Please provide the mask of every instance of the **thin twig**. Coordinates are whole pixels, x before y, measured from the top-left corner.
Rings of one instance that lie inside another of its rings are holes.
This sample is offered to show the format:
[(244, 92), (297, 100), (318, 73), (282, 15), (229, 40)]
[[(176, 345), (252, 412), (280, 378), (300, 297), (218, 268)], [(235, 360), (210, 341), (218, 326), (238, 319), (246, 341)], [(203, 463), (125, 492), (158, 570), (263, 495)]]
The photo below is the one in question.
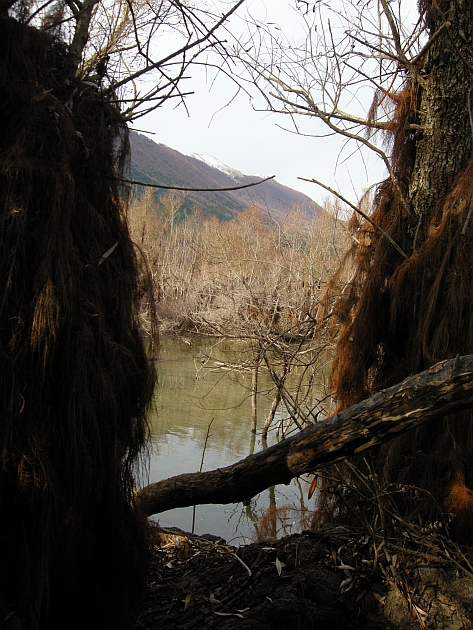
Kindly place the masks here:
[(314, 183), (322, 187), (333, 194), (342, 201), (348, 205), (356, 212), (359, 214), (366, 220), (386, 238), (405, 259), (409, 259), (407, 255), (395, 241), (377, 224), (365, 213), (360, 209), (336, 191), (319, 181), (314, 179), (310, 179), (298, 177), (298, 179), (312, 183)]
[(233, 552), (231, 555), (233, 555), (242, 565), (247, 571), (249, 576), (251, 577), (252, 576), (252, 572), (250, 568), (248, 566), (237, 554)]
[[(418, 551), (389, 542), (386, 543), (392, 550), (404, 553), (407, 555), (413, 555), (417, 557), (436, 562), (443, 565), (454, 564), (457, 568), (461, 570), (470, 577), (473, 577), (473, 573), (463, 566), (453, 558), (441, 550), (434, 548), (441, 557), (441, 558), (425, 552)], [(384, 542), (381, 536), (376, 536), (383, 544)]]
[[(206, 449), (209, 437), (210, 437), (210, 429), (213, 422), (215, 418), (213, 417), (210, 422), (207, 428), (207, 431), (205, 440), (203, 448), (201, 462), (199, 470), (199, 472), (203, 472), (202, 471)], [(195, 520), (196, 510), (196, 506), (194, 503), (193, 509), (192, 528), (191, 533), (194, 534)]]
[(447, 21), (441, 25), (438, 29), (430, 38), (424, 46), (414, 58), (410, 60), (410, 64), (417, 65), (419, 61), (423, 58), (437, 38), (445, 29), (451, 27), (451, 22)]

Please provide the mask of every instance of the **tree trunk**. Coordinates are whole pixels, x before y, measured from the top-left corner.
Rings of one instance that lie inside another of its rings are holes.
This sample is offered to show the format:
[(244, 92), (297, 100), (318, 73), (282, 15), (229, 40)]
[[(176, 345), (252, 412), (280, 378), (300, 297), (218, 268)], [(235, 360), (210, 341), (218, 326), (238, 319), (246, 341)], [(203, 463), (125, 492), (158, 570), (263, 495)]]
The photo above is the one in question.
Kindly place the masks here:
[(256, 360), (256, 362), (252, 369), (252, 394), (251, 398), (252, 412), (252, 425), (251, 429), (252, 433), (256, 433), (257, 429), (257, 413), (258, 407), (257, 403), (258, 387), (258, 379), (259, 365), (260, 359), (258, 353)]
[(473, 354), (465, 357), (439, 363), (421, 374), (406, 378), (403, 382), (343, 411), (320, 423), (263, 451), (225, 468), (202, 473), (183, 474), (145, 487), (137, 493), (137, 505), (147, 515), (158, 513), (171, 509), (198, 504), (243, 502), (247, 504), (254, 495), (275, 484), (288, 484), (292, 478), (305, 473), (313, 472), (319, 467), (336, 462), (378, 444), (384, 443), (433, 417), (473, 407)]
[[(394, 106), (392, 121), (392, 166), (407, 204), (401, 202), (398, 192), (389, 179), (378, 187), (371, 218), (410, 256), (404, 261), (387, 240), (379, 237), (367, 223), (360, 225), (359, 244), (356, 253), (356, 272), (350, 287), (338, 301), (334, 310), (341, 324), (332, 371), (332, 392), (340, 408), (348, 407), (411, 374), (418, 373), (438, 361), (473, 352), (473, 230), (468, 218), (473, 191), (472, 129), (470, 123), (469, 93), (472, 82), (471, 46), (473, 39), (473, 4), (466, 0), (424, 0), (419, 4), (433, 39), (423, 58), (405, 67), (408, 74), (403, 91), (391, 95)], [(375, 470), (384, 482), (418, 486), (432, 494), (445, 511), (454, 512), (464, 521), (464, 543), (473, 544), (473, 416), (472, 410), (446, 418), (444, 422), (433, 421), (374, 450)], [(433, 514), (424, 512), (422, 518), (429, 521)], [(420, 126), (414, 132), (410, 123)], [(405, 205), (412, 211), (406, 214)]]
[(266, 439), (270, 427), (274, 419), (277, 410), (281, 400), (281, 393), (279, 388), (277, 388), (275, 395), (273, 400), (267, 417), (262, 431), (262, 439)]
[(409, 196), (418, 224), (419, 230), (413, 247), (418, 247), (424, 240), (432, 213), (441, 208), (456, 176), (465, 167), (472, 153), (472, 132), (468, 102), (469, 88), (471, 84), (471, 43), (473, 39), (473, 4), (468, 0), (451, 0), (447, 2), (431, 3), (442, 8), (428, 7), (427, 12), (431, 35), (447, 21), (451, 24), (436, 38), (425, 57), (423, 67), (419, 70), (420, 84), (419, 121), (423, 133), (416, 143), (416, 156), (409, 187)]

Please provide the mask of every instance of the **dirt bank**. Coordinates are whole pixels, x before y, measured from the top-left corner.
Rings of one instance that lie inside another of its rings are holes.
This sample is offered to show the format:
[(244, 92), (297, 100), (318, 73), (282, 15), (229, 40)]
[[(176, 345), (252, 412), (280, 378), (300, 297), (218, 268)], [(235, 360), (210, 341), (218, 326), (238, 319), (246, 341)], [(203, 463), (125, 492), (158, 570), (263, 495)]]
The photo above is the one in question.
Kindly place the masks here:
[(473, 570), (464, 553), (448, 539), (435, 532), (426, 533), (412, 526), (407, 527), (403, 540), (378, 539), (359, 529), (338, 526), (309, 531), (273, 542), (254, 544), (235, 549), (214, 536), (193, 536), (176, 529), (156, 530), (153, 535), (152, 574), (147, 595), (134, 628), (148, 630), (219, 628), (226, 630), (258, 630), (331, 628), (397, 629), (432, 628), (450, 630), (473, 628)]

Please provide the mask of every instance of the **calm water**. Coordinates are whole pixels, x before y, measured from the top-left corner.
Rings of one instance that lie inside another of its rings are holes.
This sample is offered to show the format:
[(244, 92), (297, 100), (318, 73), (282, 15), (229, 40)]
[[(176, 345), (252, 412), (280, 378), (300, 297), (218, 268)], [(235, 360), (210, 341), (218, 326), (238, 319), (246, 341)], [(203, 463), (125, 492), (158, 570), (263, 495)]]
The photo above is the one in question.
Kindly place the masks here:
[[(199, 339), (162, 338), (160, 343), (159, 380), (155, 413), (152, 418), (153, 452), (150, 469), (150, 483), (179, 474), (198, 471), (200, 467), (209, 425), (213, 418), (205, 450), (202, 470), (210, 470), (231, 464), (263, 448), (260, 432), (254, 437), (251, 433), (251, 372), (222, 369), (220, 362), (242, 362), (249, 358), (242, 347)], [(194, 533), (209, 533), (220, 536), (234, 544), (243, 544), (257, 538), (262, 528), (265, 535), (281, 536), (307, 526), (310, 516), (307, 503), (307, 495), (310, 479), (295, 480), (288, 486), (276, 486), (255, 497), (247, 508), (241, 504), (196, 506)], [(162, 526), (176, 526), (188, 532), (192, 529), (193, 511), (191, 507), (165, 512), (155, 517)], [(259, 376), (258, 426), (262, 427), (272, 401), (271, 383), (264, 373)], [(274, 430), (268, 436), (268, 446), (277, 440)]]

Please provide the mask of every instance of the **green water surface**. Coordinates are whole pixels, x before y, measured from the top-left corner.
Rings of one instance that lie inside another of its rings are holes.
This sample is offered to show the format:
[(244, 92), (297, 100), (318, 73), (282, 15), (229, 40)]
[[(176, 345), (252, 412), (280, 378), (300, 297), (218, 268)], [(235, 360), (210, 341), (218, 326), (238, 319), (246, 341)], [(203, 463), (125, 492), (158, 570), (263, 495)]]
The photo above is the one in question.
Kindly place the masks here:
[[(256, 437), (251, 433), (251, 370), (228, 369), (228, 364), (244, 364), (251, 356), (246, 346), (200, 338), (164, 338), (160, 340), (159, 385), (156, 397), (156, 409), (152, 417), (152, 452), (149, 481), (153, 482), (183, 473), (198, 471), (204, 458), (202, 470), (211, 470), (229, 465), (265, 447), (259, 430)], [(261, 493), (246, 507), (241, 504), (196, 506), (193, 531), (198, 534), (210, 533), (219, 536), (236, 545), (271, 536), (282, 536), (307, 527), (310, 517), (307, 495), (310, 479), (299, 479), (286, 486), (277, 486)], [(193, 520), (193, 507), (167, 511), (154, 517), (164, 527), (174, 526), (191, 532)], [(268, 375), (262, 370), (259, 375), (258, 426), (262, 427), (274, 395), (273, 387)], [(276, 430), (268, 434), (268, 446), (276, 441)], [(281, 409), (276, 416), (276, 422), (285, 413)]]

